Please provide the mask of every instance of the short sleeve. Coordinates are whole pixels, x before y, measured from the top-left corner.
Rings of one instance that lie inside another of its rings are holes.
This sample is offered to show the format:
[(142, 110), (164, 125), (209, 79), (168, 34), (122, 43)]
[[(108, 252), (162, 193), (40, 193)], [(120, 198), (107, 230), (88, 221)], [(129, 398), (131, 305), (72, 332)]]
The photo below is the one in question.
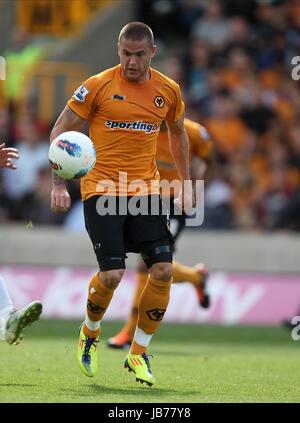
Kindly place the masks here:
[(167, 114), (166, 118), (167, 122), (171, 123), (172, 124), (178, 121), (184, 113), (185, 109), (185, 105), (183, 101), (180, 88), (178, 84), (174, 84), (173, 88), (174, 96), (173, 94), (172, 104)]
[(88, 79), (81, 85), (77, 88), (72, 97), (67, 103), (71, 110), (83, 119), (87, 120), (93, 108), (93, 103), (95, 98), (97, 94), (97, 86), (98, 86), (96, 77), (93, 76)]
[(213, 148), (213, 143), (209, 134), (206, 129), (206, 128), (201, 125), (198, 124), (194, 126), (194, 128), (190, 132), (190, 134), (188, 130), (188, 135), (190, 139), (193, 138), (193, 148), (194, 152), (199, 158), (204, 159), (210, 154)]

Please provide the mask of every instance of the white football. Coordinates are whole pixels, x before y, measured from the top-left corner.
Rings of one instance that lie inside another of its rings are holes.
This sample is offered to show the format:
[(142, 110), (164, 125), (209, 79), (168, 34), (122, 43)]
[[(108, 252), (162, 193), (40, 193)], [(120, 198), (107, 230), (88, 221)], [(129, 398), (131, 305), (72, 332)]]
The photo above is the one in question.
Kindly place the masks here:
[(80, 178), (86, 175), (94, 166), (96, 159), (96, 152), (93, 143), (90, 138), (81, 132), (73, 131), (68, 131), (61, 134), (54, 139), (50, 145), (49, 150), (49, 155), (48, 155), (53, 171), (59, 176), (64, 179), (69, 179)]

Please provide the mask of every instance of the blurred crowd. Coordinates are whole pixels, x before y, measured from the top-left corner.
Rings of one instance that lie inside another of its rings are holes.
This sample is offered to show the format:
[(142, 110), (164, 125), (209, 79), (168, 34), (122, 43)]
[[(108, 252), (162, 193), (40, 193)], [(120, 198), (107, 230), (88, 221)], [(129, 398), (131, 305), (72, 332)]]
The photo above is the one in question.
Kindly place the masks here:
[[(160, 52), (159, 58), (162, 70), (180, 84), (186, 104), (186, 113), (188, 117), (201, 123), (206, 127), (214, 141), (217, 164), (215, 171), (207, 176), (205, 183), (205, 220), (201, 228), (218, 229), (283, 230), (300, 230), (300, 68), (297, 73), (297, 65), (300, 61), (300, 0), (139, 0), (137, 4), (137, 19), (149, 24), (153, 29)], [(32, 221), (36, 223), (53, 223), (68, 226), (68, 222), (80, 215), (78, 180), (70, 185), (74, 206), (67, 216), (55, 215), (49, 211), (50, 184), (51, 178), (47, 157), (49, 130), (53, 122), (46, 125), (38, 121), (31, 103), (24, 108), (20, 117), (11, 123), (11, 117), (15, 106), (14, 101), (9, 101), (5, 107), (0, 105), (0, 139), (19, 148), (21, 155), (17, 172), (3, 171), (0, 180), (0, 221)], [(82, 228), (82, 221), (76, 226)]]
[(163, 70), (180, 84), (187, 107), (187, 116), (205, 125), (214, 140), (218, 164), (216, 173), (206, 181), (205, 196), (205, 220), (202, 228), (232, 228), (260, 230), (285, 229), (300, 230), (300, 68), (297, 75), (296, 63), (300, 63), (300, 0), (211, 0), (207, 1), (187, 0), (168, 1), (156, 0), (141, 0), (139, 8), (140, 19), (145, 20), (153, 27), (164, 54), (172, 47), (176, 54), (163, 62)]

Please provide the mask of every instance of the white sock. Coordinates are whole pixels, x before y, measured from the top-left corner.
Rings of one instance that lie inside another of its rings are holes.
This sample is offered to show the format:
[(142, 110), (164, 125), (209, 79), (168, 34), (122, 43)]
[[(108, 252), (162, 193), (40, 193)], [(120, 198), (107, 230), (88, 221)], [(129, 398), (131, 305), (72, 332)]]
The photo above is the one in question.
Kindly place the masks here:
[(10, 313), (10, 312), (14, 310), (13, 304), (3, 279), (0, 276), (0, 316), (5, 319), (7, 319), (7, 318)]
[(134, 341), (138, 344), (144, 347), (148, 347), (149, 344), (153, 335), (154, 334), (148, 334), (144, 332), (144, 331), (137, 327), (136, 328), (134, 336)]
[(88, 327), (89, 330), (94, 331), (98, 330), (99, 329), (101, 325), (101, 321), (94, 321), (90, 320), (87, 314), (86, 315), (84, 324)]

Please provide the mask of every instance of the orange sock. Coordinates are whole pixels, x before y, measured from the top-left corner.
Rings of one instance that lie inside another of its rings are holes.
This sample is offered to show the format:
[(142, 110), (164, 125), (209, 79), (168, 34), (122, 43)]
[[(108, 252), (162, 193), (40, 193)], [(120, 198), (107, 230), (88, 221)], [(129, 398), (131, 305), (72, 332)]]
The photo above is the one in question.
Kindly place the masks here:
[(129, 339), (133, 339), (134, 334), (136, 327), (138, 315), (138, 304), (142, 293), (146, 285), (148, 278), (149, 274), (144, 272), (138, 272), (137, 275), (136, 280), (137, 278), (134, 297), (133, 299), (131, 311), (128, 320), (122, 329), (120, 333), (125, 333), (131, 338)]
[(199, 272), (196, 268), (185, 266), (175, 261), (173, 261), (173, 283), (190, 282), (198, 286), (200, 285), (200, 281)]
[[(137, 327), (147, 334), (154, 334), (158, 328), (162, 320), (168, 304), (170, 295), (170, 287), (173, 279), (167, 282), (155, 280), (149, 276), (147, 284), (140, 298), (138, 309), (138, 316)], [(130, 351), (131, 354), (141, 354), (147, 350), (147, 348), (140, 345), (133, 341)]]
[(142, 346), (138, 344), (134, 341), (133, 342), (130, 349), (130, 354), (141, 355), (147, 351), (147, 347)]
[(99, 276), (99, 273), (96, 273), (92, 278), (89, 284), (89, 288), (87, 304), (87, 315), (90, 320), (94, 322), (100, 321), (102, 319), (111, 300), (115, 289), (108, 288), (104, 285)]

